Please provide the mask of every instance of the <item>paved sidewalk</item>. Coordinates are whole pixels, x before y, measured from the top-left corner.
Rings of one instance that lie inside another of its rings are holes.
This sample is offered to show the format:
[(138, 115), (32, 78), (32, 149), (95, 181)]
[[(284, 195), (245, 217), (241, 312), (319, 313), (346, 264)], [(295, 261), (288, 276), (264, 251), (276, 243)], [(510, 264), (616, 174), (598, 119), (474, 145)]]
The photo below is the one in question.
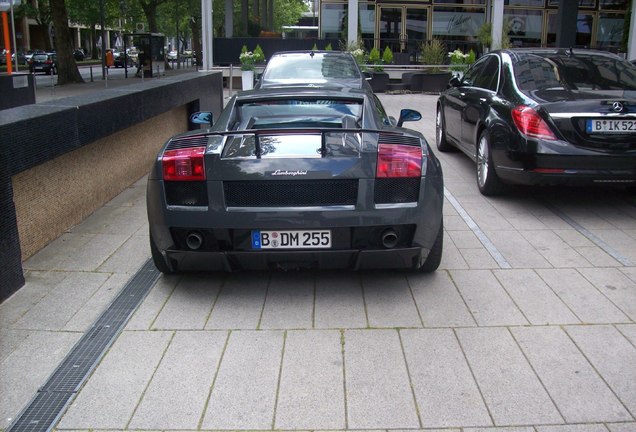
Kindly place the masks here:
[[(318, 272), (207, 274), (161, 277), (60, 419), (57, 430), (437, 430), (479, 432), (492, 428), (505, 432), (636, 432), (636, 266), (636, 206), (623, 192), (558, 189), (520, 190), (500, 198), (485, 198), (476, 191), (473, 163), (460, 153), (441, 154), (446, 186), (444, 254), (440, 270), (430, 276), (400, 272)], [(72, 347), (149, 256), (144, 177), (25, 263), (27, 285), (0, 306), (0, 428), (7, 427)], [(412, 124), (434, 144), (435, 96), (422, 95), (380, 95), (390, 115), (397, 116), (401, 107), (420, 109), (424, 120)]]

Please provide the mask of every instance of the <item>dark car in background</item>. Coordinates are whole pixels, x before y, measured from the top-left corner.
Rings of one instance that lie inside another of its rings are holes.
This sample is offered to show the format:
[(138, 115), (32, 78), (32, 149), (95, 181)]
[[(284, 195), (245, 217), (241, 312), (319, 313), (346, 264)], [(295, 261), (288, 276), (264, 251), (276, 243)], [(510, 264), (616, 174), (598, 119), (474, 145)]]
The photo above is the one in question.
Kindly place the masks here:
[(125, 53), (127, 52), (115, 50), (113, 53), (114, 66), (117, 67), (132, 67), (134, 64), (133, 58), (130, 56)]
[(509, 49), (490, 53), (480, 58), (461, 79), (451, 78), (450, 88), (440, 96), (437, 107), (436, 144), (440, 152), (458, 148), (476, 162), (477, 185), (483, 195), (499, 194), (506, 183), (533, 185), (538, 184), (593, 184), (636, 185), (636, 67), (622, 58), (607, 52), (580, 49)]
[[(441, 260), (443, 240), (442, 206), (444, 197), (441, 166), (421, 133), (401, 127), (403, 122), (421, 119), (419, 112), (403, 109), (397, 122), (388, 117), (376, 95), (364, 89), (328, 89), (305, 87), (248, 90), (234, 96), (211, 128), (197, 130), (172, 137), (161, 149), (148, 178), (147, 203), (152, 257), (157, 268), (165, 273), (193, 270), (226, 270), (320, 268), (347, 268), (354, 269), (403, 268), (429, 272), (436, 270)], [(211, 122), (211, 113), (195, 113), (192, 118), (196, 122)]]
[(255, 88), (277, 87), (284, 86), (304, 86), (308, 85), (326, 87), (371, 88), (351, 53), (338, 51), (291, 51), (289, 52), (277, 52), (271, 56)]
[(29, 65), (29, 69), (31, 73), (43, 72), (50, 75), (53, 75), (57, 73), (57, 58), (55, 53), (35, 53), (31, 58), (28, 63)]
[(76, 61), (84, 61), (86, 57), (85, 52), (81, 49), (78, 48), (73, 51), (73, 56)]

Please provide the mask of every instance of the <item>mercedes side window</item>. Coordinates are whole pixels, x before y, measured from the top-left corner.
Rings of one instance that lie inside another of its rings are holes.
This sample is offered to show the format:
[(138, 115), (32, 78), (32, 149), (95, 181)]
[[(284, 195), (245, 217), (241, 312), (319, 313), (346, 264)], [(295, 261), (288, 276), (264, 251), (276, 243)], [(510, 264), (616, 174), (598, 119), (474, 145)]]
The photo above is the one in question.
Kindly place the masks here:
[(480, 74), (482, 70), (485, 65), (487, 58), (482, 58), (475, 63), (471, 68), (469, 68), (462, 79), (462, 85), (465, 86), (471, 87), (475, 85), (476, 77)]
[(489, 90), (490, 90), (496, 93), (499, 79), (499, 60), (497, 56), (491, 55), (485, 61), (478, 74), (475, 76), (473, 86)]

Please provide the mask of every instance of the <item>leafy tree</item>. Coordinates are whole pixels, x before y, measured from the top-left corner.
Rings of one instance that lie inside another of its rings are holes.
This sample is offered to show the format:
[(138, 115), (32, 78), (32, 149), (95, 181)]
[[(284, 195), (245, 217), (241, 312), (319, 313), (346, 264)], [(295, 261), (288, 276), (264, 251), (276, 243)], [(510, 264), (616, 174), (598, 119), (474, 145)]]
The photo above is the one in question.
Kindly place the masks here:
[[(97, 42), (99, 38), (97, 27), (100, 23), (101, 19), (100, 12), (100, 1), (95, 1), (87, 2), (84, 0), (66, 0), (68, 15), (71, 22), (81, 24), (90, 28), (91, 34), (91, 55), (93, 59), (97, 59), (98, 55)], [(119, 2), (116, 0), (104, 0), (104, 21), (106, 27), (116, 27), (120, 16), (119, 9)]]
[(71, 51), (73, 47), (68, 26), (68, 16), (64, 0), (50, 0), (50, 4), (55, 31), (55, 44), (58, 61), (57, 69), (58, 73), (58, 85), (62, 85), (70, 83), (82, 83), (84, 82), (80, 74)]
[(169, 0), (137, 0), (146, 17), (148, 24), (150, 32), (158, 32), (159, 30), (157, 18), (157, 14), (159, 6), (167, 2)]

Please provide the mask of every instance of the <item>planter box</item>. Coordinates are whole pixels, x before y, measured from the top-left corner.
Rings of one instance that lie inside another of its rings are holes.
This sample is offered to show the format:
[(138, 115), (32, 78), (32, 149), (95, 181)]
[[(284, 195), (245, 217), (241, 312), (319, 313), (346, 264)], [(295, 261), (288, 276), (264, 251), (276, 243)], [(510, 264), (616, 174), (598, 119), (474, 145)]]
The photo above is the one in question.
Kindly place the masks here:
[(422, 91), (425, 92), (439, 93), (444, 91), (447, 89), (447, 85), (449, 81), (452, 76), (451, 72), (440, 72), (436, 73), (425, 73), (422, 85)]
[(369, 82), (373, 91), (377, 93), (381, 93), (386, 91), (388, 87), (389, 81), (389, 77), (388, 73), (382, 72), (372, 72), (371, 74), (372, 78)]

